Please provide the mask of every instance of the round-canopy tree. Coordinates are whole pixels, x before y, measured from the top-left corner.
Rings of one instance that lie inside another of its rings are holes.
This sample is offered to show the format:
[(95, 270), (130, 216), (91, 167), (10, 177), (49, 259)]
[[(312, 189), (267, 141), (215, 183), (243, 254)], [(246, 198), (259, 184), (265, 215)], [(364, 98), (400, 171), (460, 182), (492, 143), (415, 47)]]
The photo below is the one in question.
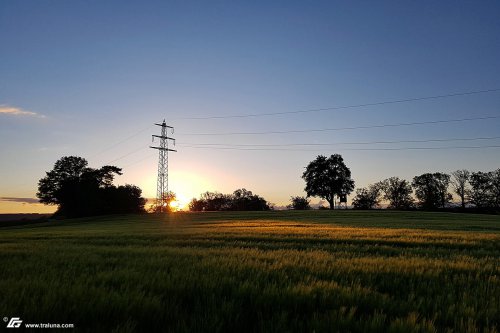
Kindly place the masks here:
[(437, 172), (435, 173), (427, 173), (414, 177), (412, 184), (415, 190), (415, 195), (419, 201), (420, 206), (425, 209), (429, 209), (444, 208), (446, 205), (452, 198), (451, 194), (448, 193), (448, 188), (450, 180), (450, 175), (443, 173)]
[(64, 203), (66, 198), (63, 189), (65, 185), (77, 180), (82, 176), (84, 172), (88, 170), (88, 162), (83, 158), (75, 156), (66, 156), (56, 161), (53, 169), (45, 174), (47, 175), (39, 181), (37, 197), (39, 198), (41, 203), (52, 205), (59, 205)]
[(414, 206), (414, 201), (412, 197), (413, 189), (411, 185), (407, 180), (401, 179), (398, 177), (391, 177), (378, 183), (383, 193), (383, 199), (389, 202), (388, 208), (402, 210), (409, 209)]
[(308, 197), (317, 196), (327, 201), (330, 205), (330, 209), (334, 209), (334, 202), (335, 196), (339, 197), (351, 193), (354, 188), (354, 180), (351, 179), (351, 173), (349, 168), (344, 163), (342, 156), (338, 154), (334, 154), (327, 158), (326, 156), (320, 155), (313, 161), (308, 164), (305, 171), (302, 176), (306, 183), (305, 191), (306, 191)]
[(306, 197), (296, 196), (292, 196), (291, 199), (291, 204), (287, 206), (288, 209), (299, 210), (309, 210), (311, 209), (310, 202)]
[(84, 158), (73, 156), (66, 156), (58, 160), (51, 171), (47, 172), (45, 177), (39, 180), (37, 196), (43, 204), (58, 205), (57, 213), (62, 216), (71, 217), (118, 213), (136, 213), (144, 211), (145, 199), (141, 197), (141, 191), (137, 186), (129, 185), (116, 187), (112, 184), (115, 175), (122, 175), (121, 169), (115, 166), (104, 166), (98, 169), (89, 168), (88, 163)]

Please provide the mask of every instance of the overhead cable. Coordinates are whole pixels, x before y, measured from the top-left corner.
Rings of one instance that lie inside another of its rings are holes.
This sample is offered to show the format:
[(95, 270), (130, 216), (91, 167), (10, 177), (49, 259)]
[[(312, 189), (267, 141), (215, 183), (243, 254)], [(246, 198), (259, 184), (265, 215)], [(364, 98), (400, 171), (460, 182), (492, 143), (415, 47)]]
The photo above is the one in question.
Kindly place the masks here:
[(343, 131), (350, 130), (370, 129), (379, 128), (409, 126), (439, 124), (457, 122), (462, 122), (484, 120), (498, 119), (500, 116), (484, 116), (480, 117), (476, 117), (455, 119), (451, 119), (431, 121), (401, 123), (383, 124), (377, 125), (357, 126), (349, 127), (327, 128), (316, 129), (294, 130), (271, 131), (249, 132), (230, 132), (208, 133), (178, 133), (179, 136), (187, 135), (192, 136), (214, 136), (237, 135), (256, 135), (279, 134), (304, 133), (311, 132)]
[(368, 103), (338, 106), (291, 111), (260, 113), (237, 115), (239, 114), (231, 115), (219, 115), (203, 116), (185, 117), (175, 118), (172, 120), (202, 120), (215, 119), (238, 118), (258, 117), (271, 116), (285, 115), (307, 113), (321, 112), (325, 111), (346, 109), (359, 108), (392, 104), (406, 103), (418, 101), (441, 99), (462, 96), (481, 94), (488, 93), (499, 92), (500, 88), (496, 88), (492, 89), (481, 90), (461, 92), (439, 95), (399, 99), (390, 100)]

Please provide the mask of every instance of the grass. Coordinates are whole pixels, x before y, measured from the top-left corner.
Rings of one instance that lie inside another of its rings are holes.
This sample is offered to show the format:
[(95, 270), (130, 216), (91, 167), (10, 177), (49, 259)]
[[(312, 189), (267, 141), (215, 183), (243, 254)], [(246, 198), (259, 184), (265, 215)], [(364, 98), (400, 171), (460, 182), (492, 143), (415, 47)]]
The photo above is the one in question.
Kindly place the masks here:
[(369, 212), (347, 211), (312, 211), (306, 212), (210, 213), (178, 213), (169, 215), (121, 216), (54, 221), (32, 225), (0, 228), (0, 291), (0, 316), (5, 317), (20, 317), (26, 322), (74, 323), (79, 332), (134, 332), (153, 331), (176, 332), (484, 332), (498, 332), (500, 325), (500, 217), (489, 215), (381, 211)]

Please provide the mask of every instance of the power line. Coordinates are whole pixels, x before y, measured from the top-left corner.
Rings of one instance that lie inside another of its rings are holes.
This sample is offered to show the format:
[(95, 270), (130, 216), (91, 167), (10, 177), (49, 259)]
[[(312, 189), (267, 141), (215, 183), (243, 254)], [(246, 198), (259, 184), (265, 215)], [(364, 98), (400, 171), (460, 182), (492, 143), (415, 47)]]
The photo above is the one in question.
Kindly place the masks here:
[(428, 100), (449, 98), (454, 97), (472, 95), (496, 92), (500, 91), (500, 88), (482, 90), (453, 93), (441, 95), (428, 96), (402, 99), (391, 100), (369, 103), (349, 105), (320, 108), (301, 110), (264, 113), (259, 113), (239, 115), (230, 115), (190, 117), (177, 118), (173, 120), (202, 120), (215, 119), (238, 118), (272, 116), (283, 115), (307, 113), (319, 112), (333, 110), (347, 109), (358, 108), (391, 104), (405, 103)]
[(184, 146), (205, 146), (210, 147), (210, 146), (241, 147), (283, 147), (306, 146), (325, 146), (348, 145), (361, 145), (384, 144), (407, 143), (419, 143), (440, 142), (463, 141), (491, 140), (500, 139), (500, 135), (495, 137), (487, 137), (465, 138), (434, 139), (420, 140), (406, 140), (384, 141), (349, 142), (325, 143), (310, 143), (288, 144), (237, 144), (215, 143), (180, 143), (177, 145)]
[(121, 168), (126, 168), (137, 164), (144, 161), (145, 160), (149, 159), (155, 156), (157, 154), (150, 154), (140, 159), (125, 165)]
[[(392, 100), (370, 103), (322, 108), (283, 112), (265, 113), (240, 115), (222, 116), (189, 117), (176, 118), (179, 119), (211, 119), (234, 118), (257, 117), (262, 116), (283, 115), (287, 114), (304, 113), (316, 112), (341, 109), (356, 108), (389, 104), (403, 103), (417, 101), (456, 97), (470, 95), (496, 92), (500, 91), (500, 87), (499, 88), (491, 89), (453, 93), (448, 94), (411, 98), (406, 99)], [(147, 127), (116, 143), (90, 156), (91, 157), (97, 156), (125, 142), (150, 129), (150, 126)], [(381, 127), (398, 126), (408, 126), (411, 124), (389, 124), (370, 127), (344, 128), (332, 129), (309, 130), (303, 131), (283, 131), (289, 133), (316, 131), (344, 130)], [(188, 135), (227, 135), (225, 134), (185, 134)], [(235, 134), (259, 134), (261, 133), (234, 133)], [(274, 132), (262, 133), (265, 134), (274, 134)], [(466, 121), (465, 120), (449, 120), (452, 121)], [(412, 125), (417, 125), (417, 123), (413, 123)], [(227, 133), (232, 136), (233, 133)], [(283, 132), (275, 132), (279, 134)]]
[(95, 157), (105, 152), (110, 150), (115, 147), (131, 139), (148, 130), (152, 127), (150, 126), (147, 127), (129, 136), (122, 140), (117, 142), (106, 148), (90, 156), (91, 157)]
[[(436, 150), (459, 149), (483, 149), (500, 148), (500, 145), (487, 145), (485, 146), (459, 146), (437, 147), (410, 147), (388, 148), (340, 148), (340, 150), (345, 151), (390, 151), (413, 150)], [(224, 147), (211, 147), (193, 146), (185, 145), (184, 148), (202, 149), (225, 150), (257, 151), (318, 151), (317, 149), (298, 149), (276, 148), (258, 148)]]
[[(476, 138), (462, 138), (440, 139), (416, 140), (377, 141), (359, 142), (318, 143), (286, 144), (231, 144), (209, 143), (181, 143), (180, 145), (191, 148), (202, 148), (194, 146), (214, 146), (237, 147), (244, 147), (248, 146), (257, 147), (271, 147), (316, 146), (352, 145), (386, 144), (403, 143), (421, 143), (438, 142), (461, 141), (488, 140), (499, 139), (500, 137), (478, 137)], [(285, 131), (234, 133), (212, 133), (190, 134), (184, 134), (187, 135), (230, 135), (240, 134), (244, 135), (259, 134), (270, 134), (285, 133), (306, 132), (327, 131), (344, 130), (348, 130), (385, 127), (408, 126), (430, 124), (468, 121), (494, 119), (500, 118), (500, 116), (489, 116), (487, 117), (481, 117), (457, 119), (433, 121), (408, 123), (390, 124), (366, 126), (350, 127), (326, 129), (300, 130)], [(138, 148), (110, 161), (106, 163), (108, 164), (115, 162), (142, 150), (143, 146)], [(148, 129), (149, 127), (134, 134), (106, 149), (107, 150), (134, 137)], [(139, 163), (142, 159), (131, 164)]]
[[(465, 141), (494, 140), (500, 139), (500, 136), (496, 136), (492, 137), (457, 138), (439, 139), (413, 140), (402, 140), (380, 141), (350, 142), (324, 143), (311, 143), (289, 144), (238, 144), (216, 143), (192, 143), (194, 142), (177, 143), (177, 145), (189, 148), (203, 148), (207, 149), (220, 147), (225, 149), (233, 147), (279, 147), (295, 147), (320, 146), (322, 147), (344, 145), (368, 145), (387, 144), (410, 143), (421, 143), (442, 142)], [(145, 149), (143, 147), (139, 147), (138, 149), (134, 150), (106, 163), (109, 164), (122, 159)], [(154, 156), (153, 154), (147, 156), (122, 167), (125, 168), (134, 165)], [(310, 151), (309, 149), (304, 151)]]
[(117, 158), (106, 163), (107, 164), (109, 164), (122, 159), (131, 155), (135, 153), (145, 149), (145, 147), (141, 147), (135, 150), (125, 154)]
[(201, 136), (213, 136), (236, 135), (254, 135), (277, 134), (302, 133), (311, 132), (339, 131), (379, 128), (393, 127), (410, 126), (422, 125), (437, 124), (457, 122), (461, 122), (481, 120), (487, 120), (496, 119), (500, 118), (500, 116), (485, 116), (481, 117), (476, 117), (468, 118), (454, 119), (431, 121), (386, 124), (376, 125), (360, 126), (350, 127), (328, 128), (317, 129), (299, 130), (273, 131), (251, 132), (236, 132), (214, 133), (185, 133), (182, 135)]

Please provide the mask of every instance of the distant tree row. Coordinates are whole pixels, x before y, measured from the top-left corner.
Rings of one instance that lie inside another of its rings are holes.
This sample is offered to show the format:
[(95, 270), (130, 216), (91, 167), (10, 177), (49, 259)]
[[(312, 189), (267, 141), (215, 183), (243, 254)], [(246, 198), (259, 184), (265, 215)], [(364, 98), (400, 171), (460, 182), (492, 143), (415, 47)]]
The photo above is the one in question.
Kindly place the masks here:
[(67, 217), (74, 217), (121, 213), (140, 213), (144, 212), (145, 199), (141, 197), (142, 190), (135, 185), (113, 186), (114, 175), (122, 175), (121, 169), (115, 166), (104, 166), (98, 169), (88, 168), (88, 162), (84, 158), (73, 156), (67, 156), (58, 160), (51, 171), (47, 172), (45, 177), (39, 181), (37, 196), (41, 203), (58, 206), (56, 215)]
[(189, 210), (192, 211), (265, 211), (271, 209), (270, 204), (263, 198), (243, 188), (235, 191), (231, 194), (224, 194), (216, 192), (206, 192), (201, 195), (199, 199), (192, 199), (189, 205)]
[[(355, 209), (372, 209), (381, 207), (381, 202), (387, 203), (387, 208), (394, 209), (409, 209), (418, 208), (426, 210), (442, 209), (450, 206), (453, 196), (449, 189), (460, 198), (461, 208), (472, 207), (482, 210), (500, 209), (500, 169), (489, 172), (471, 172), (467, 170), (458, 170), (449, 174), (439, 172), (422, 174), (413, 178), (412, 182), (396, 177), (392, 177), (363, 188), (358, 188), (352, 204)], [(354, 181), (351, 177), (351, 171), (345, 164), (341, 155), (335, 154), (328, 157), (321, 155), (307, 165), (302, 176), (306, 183), (305, 191), (308, 197), (292, 196), (291, 203), (287, 208), (298, 210), (310, 209), (309, 197), (320, 197), (329, 203), (331, 210), (335, 207), (336, 198), (340, 202), (346, 202), (346, 196), (354, 190)]]
[(358, 188), (352, 203), (355, 209), (372, 209), (380, 207), (381, 200), (387, 202), (388, 208), (399, 209), (419, 208), (429, 210), (444, 208), (450, 205), (453, 196), (450, 190), (460, 198), (460, 204), (462, 208), (471, 206), (481, 209), (500, 209), (500, 169), (489, 172), (471, 172), (467, 170), (458, 170), (449, 174), (437, 172), (433, 173), (427, 173), (414, 177), (412, 182), (396, 177), (392, 177), (363, 188)]
[[(458, 170), (450, 174), (440, 172), (423, 174), (413, 178), (412, 182), (396, 177), (392, 177), (363, 188), (358, 188), (352, 202), (354, 209), (371, 209), (380, 208), (383, 201), (389, 209), (410, 209), (417, 208), (431, 210), (449, 207), (453, 197), (450, 190), (459, 197), (462, 208), (474, 207), (480, 210), (500, 210), (500, 169), (488, 172), (471, 172), (467, 170)], [(143, 213), (146, 201), (141, 195), (141, 189), (133, 185), (113, 186), (114, 175), (121, 175), (121, 169), (115, 166), (104, 166), (98, 169), (89, 168), (86, 159), (74, 156), (67, 156), (58, 160), (51, 171), (47, 172), (45, 177), (39, 181), (37, 196), (43, 204), (58, 205), (57, 215), (72, 217), (119, 213)], [(302, 176), (306, 183), (305, 191), (308, 197), (292, 196), (288, 209), (303, 210), (311, 209), (309, 197), (319, 197), (327, 201), (332, 210), (335, 206), (335, 202), (346, 202), (346, 197), (354, 190), (354, 181), (351, 177), (350, 169), (346, 166), (341, 155), (335, 154), (328, 157), (320, 155), (306, 166)], [(271, 209), (270, 204), (263, 198), (243, 188), (235, 191), (231, 194), (224, 194), (216, 192), (205, 192), (197, 199), (192, 199), (189, 205), (190, 211), (263, 211)], [(172, 208), (167, 204), (166, 211)], [(170, 201), (176, 201), (173, 195)], [(154, 206), (150, 211), (156, 211)]]

